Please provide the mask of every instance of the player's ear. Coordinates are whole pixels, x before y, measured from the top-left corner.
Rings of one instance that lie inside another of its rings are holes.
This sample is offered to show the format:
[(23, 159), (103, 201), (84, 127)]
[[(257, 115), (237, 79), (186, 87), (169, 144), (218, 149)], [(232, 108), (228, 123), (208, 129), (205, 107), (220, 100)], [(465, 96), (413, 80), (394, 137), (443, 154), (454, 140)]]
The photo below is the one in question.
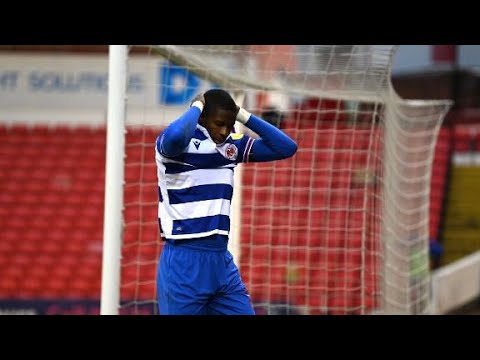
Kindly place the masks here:
[(198, 121), (199, 125), (206, 126), (206, 117), (204, 109), (201, 113)]

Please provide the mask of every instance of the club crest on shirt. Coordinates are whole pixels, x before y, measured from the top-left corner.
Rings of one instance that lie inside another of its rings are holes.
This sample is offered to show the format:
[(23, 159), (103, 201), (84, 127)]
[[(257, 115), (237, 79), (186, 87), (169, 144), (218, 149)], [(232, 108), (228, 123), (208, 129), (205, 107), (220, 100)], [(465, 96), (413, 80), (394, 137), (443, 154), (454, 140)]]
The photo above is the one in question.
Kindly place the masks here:
[(233, 144), (230, 144), (226, 147), (225, 152), (225, 157), (230, 160), (236, 160), (236, 159), (238, 155), (238, 151), (237, 147)]

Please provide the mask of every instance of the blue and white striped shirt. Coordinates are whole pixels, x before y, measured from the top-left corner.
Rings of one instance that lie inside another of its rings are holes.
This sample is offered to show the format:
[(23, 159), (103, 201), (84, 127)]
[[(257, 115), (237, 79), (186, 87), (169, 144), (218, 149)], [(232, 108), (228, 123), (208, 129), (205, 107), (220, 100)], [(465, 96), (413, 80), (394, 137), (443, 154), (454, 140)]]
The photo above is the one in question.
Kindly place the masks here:
[(163, 139), (161, 134), (156, 140), (156, 158), (159, 194), (158, 214), (161, 234), (164, 239), (184, 239), (203, 238), (214, 234), (229, 235), (230, 227), (230, 210), (233, 191), (233, 170), (239, 162), (248, 162), (250, 151), (255, 140), (249, 136), (232, 133), (223, 144), (217, 144), (213, 141), (204, 127), (197, 125), (195, 132), (184, 152), (174, 157), (167, 157), (159, 151)]

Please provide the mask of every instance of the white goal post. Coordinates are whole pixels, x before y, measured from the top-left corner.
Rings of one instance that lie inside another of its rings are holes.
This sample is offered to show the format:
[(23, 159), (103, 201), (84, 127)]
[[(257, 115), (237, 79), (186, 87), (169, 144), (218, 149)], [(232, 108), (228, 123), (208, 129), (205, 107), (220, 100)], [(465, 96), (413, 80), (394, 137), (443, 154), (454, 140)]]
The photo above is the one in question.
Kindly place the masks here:
[(105, 315), (117, 315), (120, 302), (120, 269), (123, 223), (123, 201), (124, 167), (123, 157), (117, 155), (125, 153), (125, 117), (127, 74), (127, 58), (128, 54), (126, 45), (109, 45), (109, 68), (107, 130), (105, 189), (104, 231), (103, 240), (101, 293), (100, 314)]
[[(391, 85), (391, 68), (396, 48), (392, 45), (148, 45), (134, 55), (131, 51), (133, 46), (110, 45), (106, 179), (101, 314), (138, 313), (147, 305), (155, 312), (155, 271), (162, 245), (155, 216), (157, 207), (151, 193), (155, 188), (153, 146), (152, 137), (182, 112), (196, 93), (217, 85), (230, 92), (248, 110), (270, 121), (297, 141), (299, 148), (294, 158), (274, 163), (255, 163), (240, 166), (241, 176), (234, 189), (234, 221), (230, 246), (258, 313), (272, 314), (428, 314), (432, 311), (428, 257), (429, 205), (431, 168), (438, 131), (452, 102), (443, 100), (409, 100), (400, 98)], [(153, 69), (142, 85), (145, 90), (144, 99), (129, 103), (127, 76), (131, 64), (133, 71)]]

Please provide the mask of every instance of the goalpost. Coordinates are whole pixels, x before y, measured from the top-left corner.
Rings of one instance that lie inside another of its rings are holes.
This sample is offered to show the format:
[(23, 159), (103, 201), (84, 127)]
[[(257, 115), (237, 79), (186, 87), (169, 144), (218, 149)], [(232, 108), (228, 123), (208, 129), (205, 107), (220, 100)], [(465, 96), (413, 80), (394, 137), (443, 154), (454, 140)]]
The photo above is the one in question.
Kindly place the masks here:
[[(156, 267), (163, 244), (159, 236), (157, 217), (158, 200), (154, 154), (154, 141), (159, 132), (185, 110), (195, 95), (211, 87), (221, 87), (230, 92), (243, 107), (271, 122), (290, 135), (299, 145), (297, 154), (289, 159), (271, 163), (241, 164), (236, 170), (231, 248), (258, 314), (426, 314), (431, 312), (430, 276), (428, 260), (429, 196), (432, 160), (439, 127), (452, 102), (448, 101), (418, 101), (401, 99), (394, 91), (390, 78), (395, 46), (387, 45), (153, 45), (128, 48), (128, 72), (146, 75), (136, 88), (144, 90), (141, 98), (135, 93), (127, 98), (121, 48), (110, 47), (109, 97), (107, 153), (117, 144), (117, 153), (107, 158), (105, 219), (101, 314), (157, 313), (155, 289)], [(118, 129), (126, 104), (125, 145)], [(122, 187), (125, 201), (113, 190)], [(255, 136), (247, 128), (237, 130)], [(109, 166), (117, 169), (115, 173), (108, 171)], [(123, 166), (125, 179), (118, 167)]]
[(122, 157), (117, 155), (125, 153), (125, 112), (127, 61), (128, 55), (126, 45), (110, 45), (109, 50), (109, 68), (107, 130), (106, 169), (105, 175), (106, 179), (105, 194), (104, 226), (102, 262), (101, 299), (100, 313), (106, 315), (114, 315), (118, 314), (120, 295), (119, 287), (120, 283), (120, 258), (122, 242), (122, 235), (123, 225), (122, 221), (124, 165)]

